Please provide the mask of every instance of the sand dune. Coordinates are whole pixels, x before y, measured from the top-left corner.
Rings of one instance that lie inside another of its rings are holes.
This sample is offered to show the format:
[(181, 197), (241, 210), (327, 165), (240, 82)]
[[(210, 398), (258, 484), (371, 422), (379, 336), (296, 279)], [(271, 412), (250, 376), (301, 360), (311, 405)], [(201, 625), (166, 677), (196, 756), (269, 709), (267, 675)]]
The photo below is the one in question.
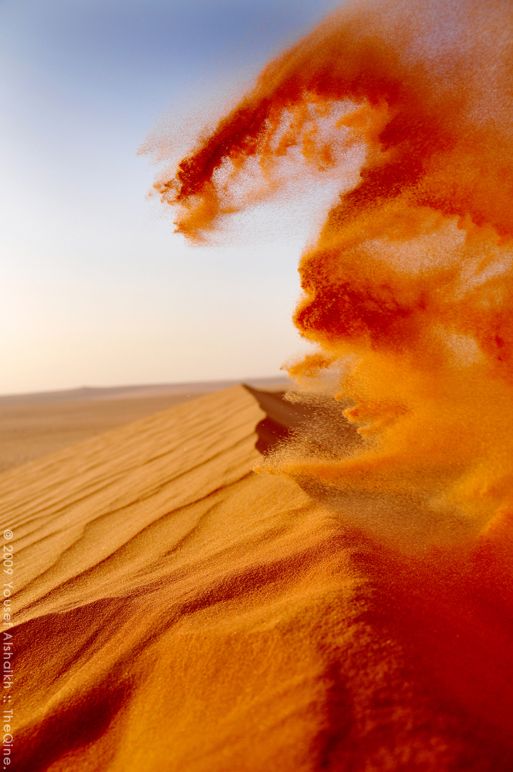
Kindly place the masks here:
[(252, 472), (262, 447), (285, 435), (300, 418), (298, 410), (273, 395), (237, 386), (168, 409), (0, 475), (1, 523), (15, 532), (15, 626), (12, 630), (15, 650), (15, 770), (215, 771), (394, 769), (511, 769), (513, 764), (510, 633), (486, 595), (460, 595), (450, 572), (436, 576), (419, 561), (401, 560), (351, 526), (350, 519), (315, 500), (289, 479)]
[[(114, 428), (164, 409), (184, 401), (234, 385), (231, 381), (212, 381), (175, 384), (165, 384), (134, 386), (82, 388), (61, 391), (5, 396), (0, 396), (0, 423), (2, 427), (0, 438), (0, 472)], [(250, 380), (258, 388), (273, 389), (284, 388), (287, 379), (273, 378)]]

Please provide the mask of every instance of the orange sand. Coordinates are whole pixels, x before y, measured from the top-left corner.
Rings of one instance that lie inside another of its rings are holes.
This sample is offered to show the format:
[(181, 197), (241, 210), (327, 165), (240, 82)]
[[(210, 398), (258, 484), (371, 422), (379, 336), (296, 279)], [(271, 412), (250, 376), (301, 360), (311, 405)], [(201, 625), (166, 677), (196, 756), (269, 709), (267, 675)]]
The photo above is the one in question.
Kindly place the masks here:
[[(233, 385), (230, 381), (214, 381), (174, 384), (146, 385), (139, 386), (82, 388), (52, 392), (4, 396), (0, 396), (0, 472), (119, 426), (189, 399)], [(285, 378), (267, 378), (250, 381), (260, 388), (273, 390), (286, 388)]]
[[(309, 415), (307, 409), (282, 402), (279, 396), (235, 387), (173, 408), (0, 475), (1, 523), (15, 531), (15, 670), (15, 770), (222, 771), (388, 769), (512, 769), (513, 694), (511, 688), (513, 637), (506, 598), (486, 583), (490, 557), (449, 565), (428, 555), (404, 558), (355, 528), (351, 510), (360, 506), (354, 495), (337, 508), (306, 494), (293, 480), (251, 472), (261, 449)], [(347, 423), (337, 430), (350, 443), (355, 430)]]

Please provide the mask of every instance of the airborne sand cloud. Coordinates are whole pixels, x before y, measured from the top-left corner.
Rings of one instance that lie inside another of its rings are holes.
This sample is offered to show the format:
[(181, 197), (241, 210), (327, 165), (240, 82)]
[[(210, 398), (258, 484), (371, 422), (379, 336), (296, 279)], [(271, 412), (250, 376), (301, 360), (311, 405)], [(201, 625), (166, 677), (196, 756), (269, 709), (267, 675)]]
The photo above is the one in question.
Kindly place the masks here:
[(175, 175), (156, 183), (163, 201), (178, 207), (177, 228), (188, 236), (203, 239), (227, 216), (267, 196), (274, 196), (285, 184), (304, 185), (306, 179), (339, 180), (339, 192), (315, 242), (301, 257), (300, 270), (303, 293), (294, 317), (302, 336), (318, 345), (319, 352), (290, 368), (293, 376), (312, 378), (328, 367), (340, 370), (338, 398), (353, 405), (344, 411), (366, 441), (355, 457), (332, 460), (292, 458), (280, 468), (296, 477), (314, 477), (335, 487), (362, 486), (379, 491), (403, 489), (429, 497), (431, 510), (459, 515), (478, 530), (496, 516), (507, 517), (511, 507), (513, 440), (513, 323), (510, 312), (513, 301), (513, 167), (510, 81), (513, 73), (512, 9), (509, 3), (497, 1), (485, 4), (467, 0), (456, 7), (437, 0), (413, 8), (408, 2), (361, 2), (344, 7), (266, 68), (253, 89), (180, 164)]

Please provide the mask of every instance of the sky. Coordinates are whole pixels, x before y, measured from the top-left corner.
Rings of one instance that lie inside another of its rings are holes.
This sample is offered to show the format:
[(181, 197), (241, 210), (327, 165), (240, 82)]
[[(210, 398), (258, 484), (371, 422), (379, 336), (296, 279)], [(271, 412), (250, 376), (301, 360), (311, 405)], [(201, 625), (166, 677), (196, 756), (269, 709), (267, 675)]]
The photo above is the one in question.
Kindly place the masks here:
[(17, 0), (0, 0), (0, 98), (2, 109), (0, 136), (0, 262), (2, 275), (0, 311), (0, 394), (93, 386), (271, 376), (306, 348), (294, 330), (290, 315), (299, 296), (297, 265), (300, 253), (311, 235), (312, 219), (303, 217), (307, 199), (289, 208), (284, 220), (274, 203), (234, 220), (209, 246), (193, 246), (173, 231), (172, 212), (147, 195), (159, 170), (152, 159), (137, 152), (160, 126), (177, 152), (189, 150), (200, 132), (215, 122), (252, 82), (264, 64), (340, 4), (339, 0)]

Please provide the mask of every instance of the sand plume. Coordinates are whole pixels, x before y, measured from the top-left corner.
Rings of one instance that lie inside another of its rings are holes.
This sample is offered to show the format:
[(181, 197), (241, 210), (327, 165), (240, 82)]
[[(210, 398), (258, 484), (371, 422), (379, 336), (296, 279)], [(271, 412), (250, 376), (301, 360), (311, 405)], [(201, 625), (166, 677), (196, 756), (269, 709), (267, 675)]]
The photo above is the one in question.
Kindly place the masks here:
[(350, 3), (266, 67), (252, 90), (180, 164), (175, 175), (156, 184), (163, 201), (178, 208), (177, 228), (190, 237), (204, 239), (226, 216), (291, 183), (300, 187), (312, 174), (320, 185), (338, 180), (338, 191), (316, 240), (303, 254), (300, 265), (302, 295), (294, 317), (301, 334), (318, 346), (319, 353), (290, 368), (294, 377), (313, 379), (326, 368), (339, 368), (337, 396), (366, 443), (355, 456), (337, 461), (291, 457), (280, 469), (298, 477), (307, 475), (339, 488), (362, 485), (382, 493), (400, 486), (414, 493), (425, 489), (434, 511), (457, 511), (478, 530), (497, 512), (510, 509), (513, 447), (513, 324), (510, 311), (513, 300), (513, 145), (512, 140), (513, 8), (500, 0), (484, 4), (470, 0), (456, 4), (434, 0), (418, 5), (386, 1)]

